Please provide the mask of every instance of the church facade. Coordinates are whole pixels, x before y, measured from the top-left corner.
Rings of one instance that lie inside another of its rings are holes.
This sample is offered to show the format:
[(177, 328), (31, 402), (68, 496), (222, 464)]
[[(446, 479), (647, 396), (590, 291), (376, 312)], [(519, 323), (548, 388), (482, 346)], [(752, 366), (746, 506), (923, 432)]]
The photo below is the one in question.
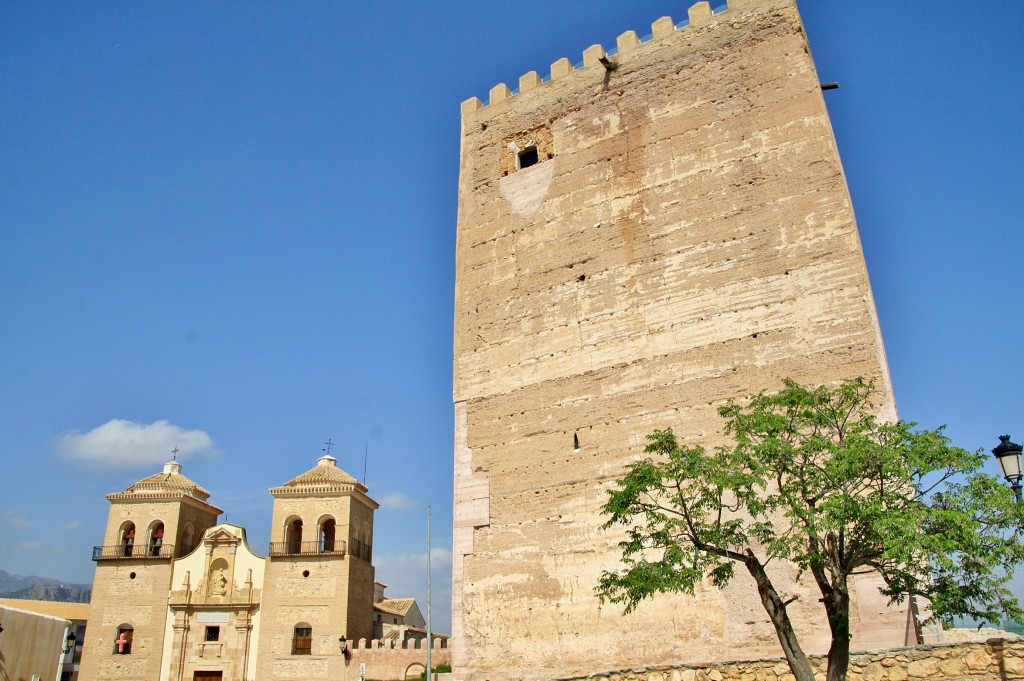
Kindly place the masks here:
[(260, 556), (249, 547), (244, 528), (217, 519), (222, 510), (209, 502), (209, 492), (182, 474), (180, 462), (170, 462), (159, 472), (107, 497), (111, 504), (103, 545), (93, 549), (96, 568), (89, 619), (90, 633), (82, 659), (81, 678), (97, 681), (168, 681), (218, 679), (346, 679), (357, 640), (374, 638), (375, 576), (372, 558), (374, 512), (378, 506), (361, 483), (339, 467), (330, 455), (321, 457), (314, 468), (270, 491), (274, 502), (269, 556)]

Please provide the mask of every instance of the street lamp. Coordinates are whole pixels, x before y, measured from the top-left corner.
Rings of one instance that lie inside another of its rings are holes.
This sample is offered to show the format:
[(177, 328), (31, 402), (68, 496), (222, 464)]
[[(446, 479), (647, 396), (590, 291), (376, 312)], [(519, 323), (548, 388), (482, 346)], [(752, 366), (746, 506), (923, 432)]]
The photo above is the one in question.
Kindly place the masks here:
[(69, 632), (67, 635), (65, 645), (62, 649), (62, 653), (66, 655), (74, 649), (77, 638), (76, 634), (73, 632)]
[(343, 635), (338, 638), (339, 646), (340, 650), (346, 661), (350, 659), (351, 653), (348, 648), (348, 643), (346, 637)]
[(1022, 445), (1011, 442), (1009, 435), (1000, 435), (1000, 445), (992, 449), (992, 453), (996, 456), (1005, 478), (1014, 492), (1017, 502), (1022, 502), (1022, 488), (1021, 481), (1024, 476), (1022, 472)]

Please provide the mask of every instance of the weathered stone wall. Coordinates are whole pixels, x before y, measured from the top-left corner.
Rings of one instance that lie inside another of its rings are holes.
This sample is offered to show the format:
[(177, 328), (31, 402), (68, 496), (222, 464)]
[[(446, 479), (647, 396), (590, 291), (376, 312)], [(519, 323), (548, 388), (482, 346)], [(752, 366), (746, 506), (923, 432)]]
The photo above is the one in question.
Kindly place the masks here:
[[(1015, 637), (1009, 639), (995, 638), (982, 642), (959, 643), (946, 645), (928, 645), (852, 656), (847, 681), (925, 681), (936, 680), (963, 681), (1008, 681), (1024, 678), (1024, 640)], [(793, 677), (784, 658), (767, 660), (740, 661), (705, 665), (686, 665), (629, 670), (592, 675), (585, 678), (609, 681), (792, 681)], [(811, 660), (817, 679), (824, 681), (827, 662), (819, 655)], [(577, 680), (585, 677), (570, 677)]]
[[(747, 0), (713, 17), (706, 2), (691, 7), (689, 25), (678, 29), (669, 17), (653, 22), (653, 39), (641, 44), (629, 30), (605, 68), (601, 46), (589, 48), (578, 71), (565, 59), (552, 64), (550, 83), (533, 73), (522, 76), (519, 95), (496, 85), (486, 107), (474, 98), (463, 103), (454, 339), (455, 491), (453, 627), (456, 677), (473, 679), (538, 678), (592, 671), (598, 659), (626, 668), (645, 660), (722, 659), (776, 655), (779, 646), (750, 581), (740, 576), (727, 591), (702, 587), (695, 596), (660, 596), (624, 619), (618, 607), (600, 605), (592, 592), (602, 571), (619, 565), (618, 533), (600, 530), (606, 490), (642, 452), (647, 432), (671, 425), (684, 442), (713, 446), (721, 441), (718, 406), (762, 389), (778, 389), (786, 376), (810, 385), (863, 375), (878, 382), (883, 418), (895, 415), (886, 362), (848, 191), (804, 30), (792, 0)], [(903, 645), (906, 640), (906, 613), (887, 608), (874, 580), (855, 585), (854, 646), (861, 649)], [(809, 652), (824, 651), (828, 642), (815, 587), (778, 564), (771, 574), (781, 589), (799, 597), (790, 610)]]

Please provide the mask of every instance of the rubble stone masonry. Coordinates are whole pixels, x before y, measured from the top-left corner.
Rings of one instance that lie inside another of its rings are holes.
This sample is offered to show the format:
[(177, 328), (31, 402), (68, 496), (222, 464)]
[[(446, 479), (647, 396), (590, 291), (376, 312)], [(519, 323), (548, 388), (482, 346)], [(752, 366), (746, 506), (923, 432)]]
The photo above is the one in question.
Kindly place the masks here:
[[(983, 642), (958, 643), (949, 645), (929, 645), (852, 656), (847, 681), (1010, 681), (1024, 678), (1024, 640), (1013, 637), (1008, 639), (993, 638)], [(793, 677), (784, 659), (771, 659), (693, 666), (685, 665), (613, 672), (586, 677), (603, 681), (792, 681)], [(825, 680), (826, 660), (819, 656), (811, 660), (817, 679)]]

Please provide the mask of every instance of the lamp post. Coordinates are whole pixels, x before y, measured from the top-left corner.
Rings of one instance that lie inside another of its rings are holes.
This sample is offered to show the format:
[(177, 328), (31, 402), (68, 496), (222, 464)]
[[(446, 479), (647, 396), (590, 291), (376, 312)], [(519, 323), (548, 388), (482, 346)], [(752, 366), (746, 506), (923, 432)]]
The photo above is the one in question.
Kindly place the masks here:
[(338, 638), (339, 646), (340, 650), (345, 660), (347, 661), (350, 659), (351, 653), (348, 648), (347, 638), (343, 635)]
[(1021, 482), (1024, 477), (1022, 470), (1022, 445), (1011, 442), (1009, 434), (999, 436), (1000, 444), (992, 450), (999, 463), (1004, 476), (1014, 492), (1017, 502), (1022, 502), (1022, 487)]
[(61, 649), (63, 655), (66, 655), (74, 649), (77, 638), (76, 634), (73, 632), (69, 632), (66, 637), (65, 646)]

